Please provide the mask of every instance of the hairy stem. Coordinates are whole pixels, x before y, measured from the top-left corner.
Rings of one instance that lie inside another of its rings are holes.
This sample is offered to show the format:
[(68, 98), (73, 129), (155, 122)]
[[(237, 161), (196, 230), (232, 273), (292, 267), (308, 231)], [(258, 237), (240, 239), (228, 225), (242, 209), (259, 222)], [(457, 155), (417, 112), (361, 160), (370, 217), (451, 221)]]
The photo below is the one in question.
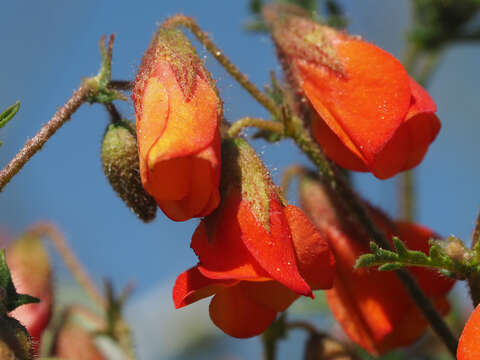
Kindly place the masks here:
[(399, 188), (399, 196), (400, 218), (407, 221), (413, 221), (416, 217), (416, 197), (415, 178), (415, 174), (414, 170), (408, 170), (401, 173), (399, 181), (400, 181)]
[(234, 65), (212, 41), (209, 37), (198, 25), (193, 19), (183, 15), (176, 15), (166, 20), (162, 25), (164, 27), (175, 27), (182, 26), (190, 30), (195, 36), (234, 79), (248, 91), (256, 100), (276, 117), (280, 118), (280, 112), (273, 100), (260, 90)]
[(259, 129), (270, 131), (276, 133), (282, 134), (284, 127), (282, 123), (276, 121), (266, 120), (258, 118), (248, 117), (244, 117), (234, 122), (230, 127), (227, 132), (228, 136), (233, 137), (237, 136), (241, 130), (247, 127), (255, 127)]
[(264, 353), (264, 360), (274, 360), (276, 359), (277, 347), (277, 343), (278, 339), (271, 339), (264, 337), (262, 338)]
[(48, 237), (70, 271), (77, 281), (85, 290), (94, 301), (103, 309), (105, 306), (105, 301), (99, 290), (95, 285), (84, 266), (79, 261), (70, 247), (65, 237), (55, 225), (46, 222), (44, 223), (39, 223), (31, 227), (29, 230), (32, 233), (42, 237)]
[(40, 150), (49, 139), (63, 124), (69, 120), (72, 115), (88, 98), (92, 91), (91, 87), (87, 83), (83, 83), (74, 93), (70, 99), (60, 108), (59, 108), (55, 114), (40, 130), (32, 139), (27, 140), (22, 149), (17, 154), (0, 172), (0, 193), (7, 183), (17, 174), (36, 152)]
[(113, 103), (106, 103), (108, 104), (104, 104), (106, 109), (110, 116), (110, 119), (111, 123), (115, 123), (117, 124), (121, 122), (122, 118), (121, 114)]
[(281, 183), (281, 187), (283, 194), (286, 198), (288, 197), (288, 193), (292, 181), (295, 176), (305, 173), (305, 169), (302, 166), (298, 165), (292, 165), (285, 169), (282, 175)]
[(112, 89), (126, 91), (131, 91), (134, 85), (133, 81), (123, 80), (111, 80), (109, 84), (109, 87)]
[[(480, 274), (474, 273), (469, 276), (468, 281), (470, 291), (470, 295), (475, 308), (480, 302)], [(475, 252), (475, 256), (477, 257), (477, 261), (479, 260), (480, 256), (477, 249), (478, 243), (480, 239), (480, 211), (479, 211), (476, 222), (475, 228), (472, 234), (472, 243), (471, 247)]]
[[(411, 221), (415, 219), (416, 213), (416, 200), (415, 177), (414, 170), (403, 171), (399, 176), (398, 193), (399, 214), (401, 218), (407, 221)], [(406, 70), (411, 76), (415, 78), (416, 67), (421, 54), (421, 49), (416, 45), (408, 42), (404, 57), (403, 64)]]

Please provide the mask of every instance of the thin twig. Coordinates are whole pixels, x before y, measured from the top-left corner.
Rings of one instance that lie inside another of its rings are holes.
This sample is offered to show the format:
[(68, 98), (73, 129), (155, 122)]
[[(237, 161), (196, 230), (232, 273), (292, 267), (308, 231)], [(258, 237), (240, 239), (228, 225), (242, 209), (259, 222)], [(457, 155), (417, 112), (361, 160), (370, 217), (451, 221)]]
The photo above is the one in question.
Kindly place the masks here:
[(299, 165), (292, 165), (285, 169), (282, 175), (281, 184), (282, 193), (286, 199), (288, 196), (288, 192), (292, 181), (294, 177), (300, 174), (305, 173), (305, 169), (301, 166)]
[(128, 91), (132, 90), (133, 86), (134, 83), (132, 81), (124, 80), (111, 80), (109, 84), (109, 87), (112, 89), (124, 91)]
[[(289, 329), (301, 329), (306, 331), (312, 334), (321, 334), (321, 333), (316, 327), (309, 323), (302, 321), (290, 321), (285, 324), (286, 328)], [(325, 336), (329, 336), (327, 335), (325, 334)]]
[(262, 338), (263, 342), (264, 356), (263, 355), (264, 360), (275, 360), (276, 358), (277, 349), (276, 344), (277, 346), (278, 339), (268, 339), (265, 337)]
[(65, 104), (65, 105), (58, 109), (54, 116), (49, 120), (33, 138), (28, 140), (23, 147), (11, 161), (6, 165), (4, 169), (0, 171), (0, 193), (5, 186), (22, 168), (37, 151), (39, 151), (48, 140), (65, 122), (69, 120), (71, 116), (86, 100), (91, 93), (91, 89), (90, 86), (84, 83), (74, 92), (72, 96)]
[(106, 109), (108, 112), (110, 116), (110, 121), (113, 123), (117, 123), (121, 122), (122, 118), (122, 117), (116, 106), (112, 103), (107, 103), (105, 104), (104, 104)]
[(436, 69), (441, 58), (442, 50), (433, 50), (425, 54), (425, 60), (421, 69), (415, 79), (418, 83), (424, 87), (427, 87)]
[(87, 270), (79, 261), (70, 247), (65, 237), (55, 225), (47, 222), (43, 222), (34, 225), (28, 230), (32, 233), (42, 237), (48, 237), (77, 281), (85, 290), (94, 301), (103, 309), (105, 306), (105, 301), (101, 293), (88, 274)]
[[(468, 281), (472, 302), (475, 308), (480, 302), (480, 276), (477, 272), (468, 277)], [(480, 211), (479, 211), (476, 222), (475, 228), (472, 234), (472, 243), (471, 247), (474, 251), (476, 257), (478, 262), (480, 255), (477, 250), (476, 252), (477, 245), (480, 240)]]
[(230, 127), (227, 132), (228, 136), (233, 137), (237, 136), (241, 130), (247, 127), (256, 127), (259, 129), (265, 130), (281, 134), (284, 128), (282, 123), (276, 121), (266, 120), (258, 118), (248, 117), (244, 117), (234, 122)]
[(273, 100), (255, 86), (222, 52), (211, 40), (207, 34), (203, 31), (193, 19), (183, 15), (176, 15), (166, 20), (162, 25), (164, 27), (175, 27), (182, 26), (190, 30), (196, 37), (222, 66), (224, 67), (226, 71), (242, 85), (257, 101), (272, 113), (275, 117), (280, 118), (280, 112)]
[[(399, 213), (401, 218), (407, 221), (411, 221), (415, 219), (416, 213), (416, 201), (415, 178), (414, 170), (409, 170), (399, 174), (398, 195)], [(403, 64), (406, 70), (414, 79), (418, 61), (421, 55), (421, 51), (420, 47), (413, 43), (407, 43), (407, 47), (404, 55)]]
[(406, 221), (413, 221), (416, 217), (416, 199), (415, 176), (415, 170), (409, 170), (404, 172), (400, 175), (399, 192), (399, 196), (400, 218)]

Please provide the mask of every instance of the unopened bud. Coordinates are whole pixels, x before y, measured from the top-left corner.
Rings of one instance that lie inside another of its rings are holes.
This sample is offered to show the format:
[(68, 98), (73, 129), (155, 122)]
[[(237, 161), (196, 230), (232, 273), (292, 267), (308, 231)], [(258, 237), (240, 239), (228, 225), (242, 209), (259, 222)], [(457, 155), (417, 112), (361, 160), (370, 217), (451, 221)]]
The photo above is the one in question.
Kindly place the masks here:
[(144, 222), (148, 222), (154, 219), (156, 215), (157, 206), (155, 201), (144, 189), (141, 182), (139, 168), (139, 162), (134, 124), (126, 120), (123, 120), (117, 123), (113, 123), (108, 126), (103, 139), (101, 156), (104, 172), (108, 180), (112, 187), (129, 208)]
[(464, 262), (470, 260), (471, 256), (469, 250), (465, 246), (461, 240), (452, 236), (447, 239), (445, 246), (445, 253), (453, 260), (460, 262)]
[(33, 351), (31, 338), (26, 329), (22, 326), (18, 320), (7, 316), (2, 316), (0, 319), (0, 359), (4, 360), (29, 360), (33, 359)]

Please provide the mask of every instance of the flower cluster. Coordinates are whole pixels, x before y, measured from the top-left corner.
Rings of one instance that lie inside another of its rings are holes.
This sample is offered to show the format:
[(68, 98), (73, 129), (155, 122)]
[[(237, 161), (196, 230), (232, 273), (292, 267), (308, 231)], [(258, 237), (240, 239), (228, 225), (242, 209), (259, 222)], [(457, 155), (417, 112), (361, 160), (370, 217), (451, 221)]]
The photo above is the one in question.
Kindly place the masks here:
[[(138, 150), (142, 185), (171, 220), (182, 221), (197, 217), (202, 218), (192, 237), (191, 247), (199, 259), (198, 264), (178, 276), (173, 291), (174, 307), (181, 308), (211, 295), (210, 316), (213, 322), (227, 334), (240, 338), (259, 335), (300, 296), (313, 297), (312, 290), (325, 289), (331, 311), (352, 340), (373, 355), (413, 343), (426, 331), (427, 323), (394, 273), (354, 269), (355, 259), (368, 251), (368, 237), (346, 211), (332, 200), (318, 180), (305, 176), (300, 179), (300, 196), (307, 215), (299, 207), (288, 205), (257, 154), (243, 138), (230, 136), (223, 131), (222, 104), (212, 79), (186, 37), (178, 31), (163, 26), (155, 36), (142, 61), (132, 96), (136, 110)], [(407, 73), (398, 60), (373, 44), (319, 24), (288, 6), (266, 6), (265, 14), (290, 84), (284, 90), (295, 98), (291, 111), (297, 114), (307, 111), (310, 115), (312, 134), (327, 156), (346, 169), (371, 172), (378, 178), (387, 178), (418, 165), (440, 129), (433, 100)], [(378, 210), (370, 207), (370, 215), (387, 237), (399, 236), (413, 249), (428, 252), (428, 240), (435, 233), (419, 225), (391, 220)], [(413, 275), (442, 315), (449, 311), (445, 296), (454, 282), (426, 269), (412, 269)]]
[[(334, 285), (327, 293), (327, 300), (332, 312), (350, 338), (372, 354), (378, 355), (395, 348), (411, 344), (425, 332), (427, 324), (420, 311), (411, 299), (394, 273), (363, 269), (355, 269), (356, 259), (361, 255), (369, 252), (368, 238), (356, 224), (348, 219), (344, 209), (318, 180), (309, 176), (304, 176), (300, 181), (300, 196), (302, 205), (323, 236), (328, 240), (336, 259), (336, 276)], [(390, 237), (397, 236), (403, 240), (410, 249), (421, 251), (428, 254), (430, 239), (437, 236), (429, 229), (416, 224), (399, 221), (393, 221), (377, 209), (369, 206), (369, 212), (378, 227)], [(450, 310), (445, 296), (454, 284), (453, 280), (442, 276), (431, 270), (419, 268), (411, 268), (410, 270), (424, 292), (433, 302), (440, 313), (445, 314)]]

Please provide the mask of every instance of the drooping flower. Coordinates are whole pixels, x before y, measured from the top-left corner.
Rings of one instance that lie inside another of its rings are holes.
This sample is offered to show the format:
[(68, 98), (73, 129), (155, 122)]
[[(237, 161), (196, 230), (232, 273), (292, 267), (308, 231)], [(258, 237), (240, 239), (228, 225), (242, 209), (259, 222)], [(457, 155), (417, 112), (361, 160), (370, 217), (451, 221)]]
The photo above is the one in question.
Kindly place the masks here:
[[(345, 211), (328, 192), (319, 181), (306, 175), (300, 182), (300, 194), (303, 207), (324, 237), (328, 240), (336, 260), (336, 276), (333, 288), (327, 291), (327, 298), (330, 309), (350, 339), (375, 356), (393, 349), (411, 344), (421, 337), (427, 328), (427, 322), (394, 272), (381, 272), (375, 269), (354, 269), (355, 261), (362, 254), (369, 253), (369, 238), (363, 230), (346, 215)], [(411, 249), (429, 253), (429, 239), (436, 236), (430, 229), (411, 223), (392, 221), (376, 208), (369, 207), (370, 214), (379, 228), (390, 238), (395, 234)], [(445, 296), (454, 284), (454, 282), (431, 270), (420, 268), (411, 268), (410, 270), (424, 292), (434, 304), (441, 314), (446, 314), (450, 308)]]
[(219, 122), (221, 115), (221, 102), (218, 96), (213, 82), (189, 41), (180, 31), (172, 29), (161, 29), (154, 38), (144, 57), (136, 79), (132, 97), (134, 102), (137, 120), (137, 136), (142, 184), (146, 190), (156, 201), (165, 214), (173, 220), (182, 221), (195, 217), (206, 216), (214, 210), (219, 202), (220, 147)]
[(38, 237), (32, 235), (26, 234), (12, 242), (7, 249), (6, 253), (7, 261), (15, 287), (18, 293), (28, 294), (39, 299), (39, 303), (23, 305), (9, 313), (10, 316), (18, 320), (26, 328), (32, 339), (34, 352), (37, 353), (42, 334), (47, 326), (51, 317), (53, 304), (53, 286), (50, 262), (48, 254)]
[(274, 320), (278, 312), (284, 311), (299, 295), (312, 296), (312, 289), (323, 289), (332, 287), (334, 260), (327, 244), (303, 212), (297, 207), (285, 204), (272, 183), (262, 163), (247, 143), (240, 139), (224, 141), (222, 155), (224, 162), (221, 187), (222, 199), (219, 208), (200, 223), (193, 236), (191, 246), (199, 258), (198, 265), (181, 274), (177, 279), (173, 292), (175, 308), (180, 308), (203, 298), (214, 295), (210, 305), (210, 315), (213, 322), (229, 335), (242, 338), (254, 336), (263, 332)]
[(479, 341), (480, 331), (480, 306), (477, 306), (471, 315), (464, 328), (460, 337), (457, 352), (457, 360), (475, 360), (480, 359), (480, 345)]
[(309, 18), (288, 13), (272, 17), (273, 8), (266, 12), (272, 23), (272, 34), (290, 79), (300, 94), (309, 100), (315, 111), (312, 121), (313, 135), (328, 156), (341, 166), (354, 171), (368, 171), (383, 180), (400, 172), (417, 166), (422, 160), (430, 144), (435, 138), (441, 127), (440, 120), (435, 116), (436, 106), (428, 93), (408, 75), (402, 64), (389, 53), (374, 45), (361, 39), (319, 24)]

